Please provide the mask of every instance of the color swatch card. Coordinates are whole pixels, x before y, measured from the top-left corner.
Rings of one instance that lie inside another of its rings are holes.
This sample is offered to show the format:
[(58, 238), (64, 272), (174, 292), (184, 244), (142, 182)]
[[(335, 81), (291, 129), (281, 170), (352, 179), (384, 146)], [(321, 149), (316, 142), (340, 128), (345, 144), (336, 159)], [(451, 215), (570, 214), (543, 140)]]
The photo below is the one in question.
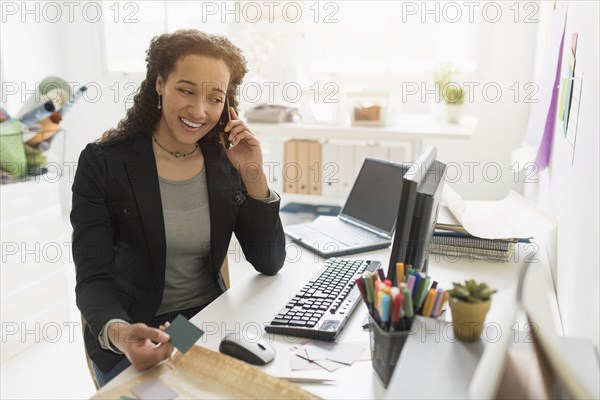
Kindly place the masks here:
[(290, 368), (292, 371), (305, 370), (319, 370), (323, 367), (321, 367), (307, 358), (305, 350), (301, 350), (304, 352), (304, 357), (297, 355), (292, 355), (290, 358)]
[(158, 400), (170, 400), (176, 398), (179, 394), (173, 390), (165, 384), (158, 379), (151, 379), (140, 384), (130, 389), (132, 393), (134, 393), (137, 398), (144, 400), (151, 400), (149, 399)]
[(183, 315), (179, 314), (165, 331), (170, 335), (170, 343), (183, 353), (187, 352), (204, 333), (204, 332), (186, 319)]
[(309, 359), (315, 361), (324, 360), (328, 360), (347, 365), (352, 365), (359, 357), (364, 350), (365, 345), (359, 344), (361, 345), (346, 343), (321, 343), (315, 342), (305, 345), (304, 347)]

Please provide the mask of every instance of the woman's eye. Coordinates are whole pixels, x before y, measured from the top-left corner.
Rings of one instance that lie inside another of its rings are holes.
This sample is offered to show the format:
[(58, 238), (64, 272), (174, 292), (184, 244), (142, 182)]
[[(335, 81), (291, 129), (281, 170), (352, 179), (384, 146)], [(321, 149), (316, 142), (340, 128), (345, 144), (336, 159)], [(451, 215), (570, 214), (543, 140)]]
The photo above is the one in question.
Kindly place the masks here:
[(224, 101), (223, 99), (219, 98), (214, 98), (210, 100), (216, 103), (223, 103)]
[(185, 89), (180, 89), (180, 93), (181, 92), (184, 94), (189, 95), (193, 94), (193, 92), (189, 90)]

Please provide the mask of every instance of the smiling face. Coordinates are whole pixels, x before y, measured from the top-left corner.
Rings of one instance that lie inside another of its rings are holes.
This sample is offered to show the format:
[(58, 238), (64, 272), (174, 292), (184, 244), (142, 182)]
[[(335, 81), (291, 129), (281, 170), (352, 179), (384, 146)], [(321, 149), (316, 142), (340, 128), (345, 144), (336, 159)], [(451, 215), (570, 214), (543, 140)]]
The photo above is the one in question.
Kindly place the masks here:
[(177, 62), (174, 69), (165, 81), (159, 74), (156, 83), (156, 90), (162, 97), (162, 116), (155, 134), (160, 143), (172, 150), (187, 151), (199, 140), (212, 130), (218, 122), (223, 111), (225, 102), (225, 93), (231, 75), (227, 66), (222, 60), (196, 55), (188, 55)]

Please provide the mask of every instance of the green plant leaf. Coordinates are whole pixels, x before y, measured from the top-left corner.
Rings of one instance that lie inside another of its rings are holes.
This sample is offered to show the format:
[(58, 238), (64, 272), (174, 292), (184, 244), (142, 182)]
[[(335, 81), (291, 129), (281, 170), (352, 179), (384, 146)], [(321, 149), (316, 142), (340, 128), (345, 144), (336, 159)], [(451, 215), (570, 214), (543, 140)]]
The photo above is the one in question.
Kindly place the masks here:
[(449, 291), (450, 296), (454, 297), (458, 299), (473, 303), (478, 302), (487, 301), (497, 290), (490, 289), (487, 284), (483, 282), (478, 283), (472, 279), (471, 280), (467, 280), (462, 284), (453, 281), (453, 289)]

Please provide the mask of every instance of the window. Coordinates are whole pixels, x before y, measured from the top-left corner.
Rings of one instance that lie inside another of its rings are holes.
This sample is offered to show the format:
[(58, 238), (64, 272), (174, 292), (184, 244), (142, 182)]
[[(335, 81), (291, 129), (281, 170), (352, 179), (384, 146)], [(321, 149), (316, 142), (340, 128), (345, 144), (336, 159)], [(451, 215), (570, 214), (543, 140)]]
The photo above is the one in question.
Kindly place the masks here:
[(104, 49), (106, 67), (109, 72), (139, 73), (145, 71), (145, 53), (152, 38), (166, 32), (172, 32), (178, 29), (196, 28), (209, 33), (227, 35), (229, 30), (228, 24), (221, 22), (221, 14), (212, 12), (211, 5), (216, 4), (233, 9), (232, 2), (218, 2), (168, 1), (137, 1), (133, 2), (102, 2), (103, 12), (103, 27)]
[(145, 53), (152, 38), (166, 30), (165, 17), (165, 1), (153, 1), (135, 2), (102, 2), (103, 12), (103, 27), (104, 50), (106, 67), (109, 72), (141, 72), (145, 70)]
[[(436, 65), (450, 62), (464, 72), (476, 70), (477, 21), (469, 21), (464, 9), (457, 9), (454, 2), (337, 1), (267, 2), (136, 1), (132, 2), (104, 2), (104, 42), (107, 69), (112, 72), (141, 72), (145, 70), (145, 52), (152, 37), (163, 32), (170, 32), (182, 28), (196, 28), (204, 31), (228, 36), (247, 53), (250, 69), (269, 66), (271, 75), (276, 76), (274, 69), (310, 77), (324, 73), (363, 76), (376, 74), (393, 75), (431, 70)], [(268, 9), (267, 3), (277, 4), (272, 10)], [(457, 11), (464, 14), (456, 19)], [(296, 19), (299, 7), (301, 18)], [(420, 8), (417, 12), (408, 6)], [(271, 10), (274, 19), (269, 21)], [(257, 12), (262, 14), (256, 19)]]

